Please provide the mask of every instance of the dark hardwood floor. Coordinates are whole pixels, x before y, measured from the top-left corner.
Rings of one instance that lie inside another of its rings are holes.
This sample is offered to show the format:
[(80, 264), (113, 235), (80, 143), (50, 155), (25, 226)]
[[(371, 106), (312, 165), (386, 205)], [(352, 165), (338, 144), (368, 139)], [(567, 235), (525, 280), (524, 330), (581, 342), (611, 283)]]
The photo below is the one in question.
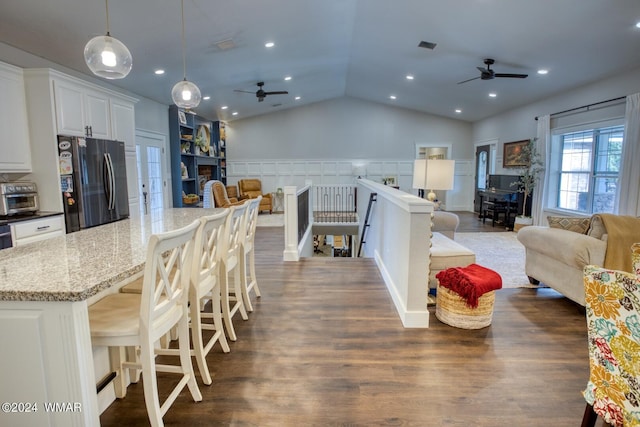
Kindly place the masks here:
[(460, 220), (460, 223), (457, 232), (504, 232), (508, 231), (505, 226), (497, 223), (493, 227), (491, 218), (489, 218), (483, 223), (482, 219), (480, 219), (477, 213), (475, 213), (464, 211), (454, 211), (453, 213), (457, 214)]
[[(164, 417), (166, 426), (303, 426), (488, 426), (575, 426), (580, 424), (585, 404), (582, 394), (589, 374), (585, 318), (578, 306), (549, 289), (504, 289), (497, 292), (492, 326), (479, 330), (463, 330), (444, 325), (436, 319), (432, 308), (429, 329), (404, 329), (373, 259), (313, 258), (296, 263), (283, 263), (283, 227), (258, 228), (256, 240), (258, 278), (263, 297), (256, 300), (248, 321), (234, 318), (238, 338), (226, 355), (217, 346), (207, 358), (213, 379), (212, 386), (199, 385), (204, 401), (195, 404), (186, 389)], [(101, 416), (102, 426), (148, 425), (141, 383), (130, 385), (126, 398), (113, 403)], [(165, 395), (173, 379), (170, 374), (159, 374), (161, 393)]]

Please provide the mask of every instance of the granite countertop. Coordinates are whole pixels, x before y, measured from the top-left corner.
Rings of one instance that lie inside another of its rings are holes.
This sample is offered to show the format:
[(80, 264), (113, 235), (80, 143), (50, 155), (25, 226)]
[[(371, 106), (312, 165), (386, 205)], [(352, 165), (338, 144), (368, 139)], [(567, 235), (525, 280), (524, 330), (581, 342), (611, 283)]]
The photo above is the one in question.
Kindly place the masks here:
[(204, 215), (211, 215), (221, 209), (176, 208), (153, 212), (141, 218), (131, 218), (34, 243), (7, 249), (0, 251), (0, 301), (82, 301), (143, 270), (146, 256), (147, 243), (151, 234), (167, 231), (185, 226)]

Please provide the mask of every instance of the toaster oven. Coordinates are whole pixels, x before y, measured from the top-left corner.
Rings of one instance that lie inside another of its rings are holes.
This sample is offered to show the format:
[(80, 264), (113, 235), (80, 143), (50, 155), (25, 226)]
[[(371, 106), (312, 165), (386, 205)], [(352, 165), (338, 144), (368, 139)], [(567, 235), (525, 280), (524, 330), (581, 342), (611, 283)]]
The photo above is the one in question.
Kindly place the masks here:
[(39, 210), (38, 201), (37, 188), (35, 183), (31, 182), (14, 182), (12, 183), (0, 183), (0, 216), (7, 216), (21, 214), (35, 213)]

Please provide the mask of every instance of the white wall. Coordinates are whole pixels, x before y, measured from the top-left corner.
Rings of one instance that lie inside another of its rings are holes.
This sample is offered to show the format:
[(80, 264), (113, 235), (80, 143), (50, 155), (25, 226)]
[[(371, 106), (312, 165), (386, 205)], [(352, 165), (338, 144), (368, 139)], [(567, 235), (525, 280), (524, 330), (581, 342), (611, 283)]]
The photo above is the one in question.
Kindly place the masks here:
[(471, 144), (471, 125), (465, 122), (359, 100), (347, 97), (342, 97), (297, 108), (232, 122), (227, 125), (227, 156), (233, 160), (278, 159), (356, 159), (361, 158), (395, 160), (414, 160), (416, 143), (440, 143), (453, 144), (453, 158), (473, 158)]
[(457, 171), (456, 188), (447, 202), (447, 210), (468, 210), (472, 207), (473, 182), (466, 179), (466, 165), (473, 155), (470, 123), (346, 97), (342, 97), (272, 114), (230, 122), (227, 126), (228, 183), (233, 184), (243, 177), (255, 177), (263, 180), (263, 191), (270, 192), (286, 185), (302, 185), (308, 178), (315, 184), (352, 184), (354, 179), (351, 173), (351, 164), (366, 164), (368, 178), (380, 183), (383, 176), (395, 176), (402, 191), (412, 192), (412, 172), (417, 143), (452, 145), (452, 159), (462, 160), (462, 171)]
[[(632, 71), (591, 84), (582, 86), (578, 88), (502, 114), (473, 123), (472, 140), (476, 142), (498, 139), (499, 143), (497, 149), (499, 159), (496, 166), (496, 174), (504, 173), (509, 174), (514, 170), (502, 169), (502, 161), (503, 143), (531, 138), (536, 136), (537, 124), (534, 117), (554, 113), (635, 93), (640, 92), (640, 68)], [(550, 73), (549, 78), (553, 78)]]

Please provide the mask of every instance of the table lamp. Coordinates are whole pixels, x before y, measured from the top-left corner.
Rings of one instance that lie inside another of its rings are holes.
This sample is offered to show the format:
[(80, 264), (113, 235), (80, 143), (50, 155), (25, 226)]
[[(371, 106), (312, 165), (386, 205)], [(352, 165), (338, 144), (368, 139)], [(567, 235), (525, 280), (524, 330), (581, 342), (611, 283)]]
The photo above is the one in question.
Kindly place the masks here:
[(426, 160), (425, 181), (424, 188), (430, 190), (427, 195), (427, 199), (433, 202), (436, 198), (435, 190), (452, 190), (454, 187), (454, 180), (455, 160), (430, 160)]
[(426, 171), (426, 159), (414, 159), (413, 179), (413, 183), (412, 188), (418, 189), (418, 197), (424, 198), (425, 183)]

